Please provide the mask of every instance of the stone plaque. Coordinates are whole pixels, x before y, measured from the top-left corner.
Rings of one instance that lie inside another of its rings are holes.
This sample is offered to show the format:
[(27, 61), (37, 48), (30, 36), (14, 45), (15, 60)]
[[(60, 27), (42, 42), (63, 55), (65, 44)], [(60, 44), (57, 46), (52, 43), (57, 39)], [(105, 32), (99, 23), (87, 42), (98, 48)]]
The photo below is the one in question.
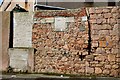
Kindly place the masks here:
[(55, 31), (65, 31), (67, 27), (66, 18), (64, 17), (56, 17), (55, 20)]
[(10, 66), (13, 68), (17, 69), (26, 70), (27, 68), (27, 63), (28, 65), (27, 59), (28, 61), (28, 56), (29, 50), (25, 49), (16, 49), (12, 48), (14, 49), (9, 49), (10, 62)]
[(27, 12), (23, 13), (14, 13), (14, 32), (13, 43), (13, 47), (32, 47), (32, 32), (33, 18), (33, 13), (30, 13)]
[(87, 16), (83, 16), (82, 19), (82, 21), (87, 21)]

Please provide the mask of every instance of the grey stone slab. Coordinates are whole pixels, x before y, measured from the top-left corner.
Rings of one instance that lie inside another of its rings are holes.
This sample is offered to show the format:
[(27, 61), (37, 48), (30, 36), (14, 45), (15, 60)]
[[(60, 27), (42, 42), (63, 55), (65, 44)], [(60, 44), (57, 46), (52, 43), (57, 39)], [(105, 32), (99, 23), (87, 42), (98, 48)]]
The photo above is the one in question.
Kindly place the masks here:
[(9, 49), (10, 62), (10, 66), (13, 68), (19, 69), (24, 70), (22, 69), (27, 69), (27, 65), (28, 61), (27, 63), (28, 57), (28, 53), (30, 52), (26, 49)]
[(14, 13), (14, 34), (13, 43), (13, 47), (32, 47), (32, 32), (33, 18), (33, 13), (31, 12), (27, 12), (23, 13)]
[(67, 27), (66, 20), (66, 18), (64, 17), (55, 17), (55, 31), (65, 31)]

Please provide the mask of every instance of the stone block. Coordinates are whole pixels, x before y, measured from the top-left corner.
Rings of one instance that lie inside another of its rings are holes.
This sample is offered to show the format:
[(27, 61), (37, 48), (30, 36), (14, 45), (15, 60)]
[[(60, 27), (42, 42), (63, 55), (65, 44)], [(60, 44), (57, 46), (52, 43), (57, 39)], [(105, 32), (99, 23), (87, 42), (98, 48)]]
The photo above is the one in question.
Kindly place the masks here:
[(112, 26), (108, 25), (110, 24), (105, 24), (103, 25), (102, 25), (100, 29), (108, 29), (106, 30), (112, 29)]
[(96, 19), (91, 19), (90, 22), (91, 24), (95, 24), (96, 23)]
[(75, 22), (75, 21), (74, 17), (66, 17), (66, 22)]
[(116, 62), (120, 62), (120, 58), (116, 58)]
[(107, 69), (111, 69), (111, 65), (105, 65), (106, 70)]
[(96, 9), (95, 13), (99, 13), (99, 14), (103, 12), (102, 9)]
[(103, 74), (109, 74), (110, 72), (110, 70), (106, 69), (104, 71), (103, 69)]
[(106, 13), (110, 12), (110, 10), (105, 8), (104, 10), (103, 8), (103, 12)]
[(55, 19), (54, 21), (54, 17), (50, 17), (52, 18), (45, 18), (45, 23), (54, 23)]
[(13, 47), (32, 47), (32, 37), (31, 39), (32, 35), (32, 31), (33, 17), (32, 18), (33, 14), (34, 13), (14, 13), (14, 30), (13, 43)]
[(99, 47), (106, 47), (106, 41), (99, 41)]
[(15, 69), (19, 69), (23, 71), (26, 70), (30, 71), (31, 73), (34, 69), (34, 49), (30, 48), (21, 48), (23, 49), (17, 48), (10, 48), (9, 50), (10, 62), (9, 66), (10, 66)]
[(89, 67), (85, 67), (86, 71), (86, 73), (94, 73), (94, 68)]
[(118, 8), (114, 7), (111, 11), (113, 13), (118, 13)]
[(100, 61), (105, 61), (106, 57), (107, 56), (101, 55), (98, 56), (97, 57), (96, 55), (95, 60)]
[(115, 61), (116, 57), (115, 59), (115, 55), (111, 54), (109, 54), (108, 57), (108, 61), (111, 61), (109, 62), (114, 61)]
[(98, 30), (92, 30), (91, 34), (94, 35), (98, 35)]
[(95, 9), (93, 8), (89, 8), (89, 13), (94, 13), (95, 11)]
[(111, 69), (111, 71), (110, 75), (116, 77), (117, 77), (119, 73), (118, 74), (118, 70)]
[(116, 49), (112, 48), (111, 53), (114, 54), (119, 54), (119, 49)]
[(109, 35), (110, 34), (109, 30), (100, 30), (99, 33), (99, 35)]
[(98, 42), (93, 42), (92, 45), (92, 47), (98, 47)]
[(103, 23), (102, 22), (102, 19), (96, 19), (96, 23), (99, 24)]
[(97, 54), (104, 54), (105, 53), (105, 49), (103, 48), (97, 48), (96, 51)]
[(119, 65), (115, 64), (116, 65), (112, 65), (113, 70), (114, 69), (118, 69), (119, 67)]
[(90, 17), (92, 19), (94, 19), (98, 16), (95, 14), (91, 14)]
[(105, 13), (104, 16), (104, 18), (108, 18), (106, 19), (111, 18), (112, 18), (112, 14), (110, 13)]
[(99, 36), (97, 35), (92, 35), (91, 37), (93, 41), (97, 41), (99, 38)]
[(95, 73), (98, 74), (102, 73), (102, 69), (98, 67), (95, 67)]

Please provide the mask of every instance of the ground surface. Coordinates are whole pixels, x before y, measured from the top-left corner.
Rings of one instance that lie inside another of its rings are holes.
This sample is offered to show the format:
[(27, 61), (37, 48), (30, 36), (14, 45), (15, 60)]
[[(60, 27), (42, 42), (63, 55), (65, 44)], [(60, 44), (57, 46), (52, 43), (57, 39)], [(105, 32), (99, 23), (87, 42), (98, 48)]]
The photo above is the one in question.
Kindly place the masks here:
[(76, 77), (62, 76), (64, 75), (58, 76), (49, 75), (37, 74), (15, 74), (17, 75), (8, 74), (6, 75), (5, 73), (4, 75), (0, 75), (0, 80), (120, 80), (120, 78), (106, 77), (98, 77), (94, 78), (88, 77), (82, 78), (84, 77)]

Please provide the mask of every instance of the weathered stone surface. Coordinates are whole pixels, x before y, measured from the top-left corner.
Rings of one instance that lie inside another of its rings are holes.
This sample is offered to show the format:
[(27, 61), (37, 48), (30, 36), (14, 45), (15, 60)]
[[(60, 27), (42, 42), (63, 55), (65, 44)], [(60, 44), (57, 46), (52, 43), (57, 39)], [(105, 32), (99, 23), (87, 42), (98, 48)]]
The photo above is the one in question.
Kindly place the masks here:
[(32, 35), (32, 31), (33, 17), (32, 18), (33, 14), (34, 13), (14, 13), (14, 32), (13, 43), (13, 47), (32, 47), (32, 37), (31, 39)]
[(101, 68), (97, 67), (95, 67), (95, 73), (98, 74), (102, 73), (102, 72)]
[(106, 69), (107, 70), (103, 70), (103, 74), (109, 74), (110, 72), (110, 70)]
[(99, 41), (99, 47), (106, 47), (106, 43), (107, 45), (106, 41)]
[(34, 50), (31, 48), (32, 49), (28, 48), (21, 48), (23, 49), (15, 48), (11, 48), (9, 49), (10, 63), (10, 67), (13, 67), (11, 68), (22, 70), (22, 71), (27, 70), (32, 72), (34, 67), (34, 54), (33, 56), (34, 52), (33, 54)]
[(106, 12), (110, 12), (110, 10), (108, 9), (103, 9), (103, 12), (108, 13)]
[(88, 67), (86, 67), (86, 73), (94, 73), (94, 68)]
[(108, 61), (115, 61), (115, 55), (111, 54), (109, 54), (108, 57)]
[[(120, 60), (118, 55), (117, 54), (117, 49), (119, 49), (119, 31), (118, 22), (119, 24), (118, 16), (119, 18), (118, 14), (116, 14), (115, 10), (111, 10), (114, 8), (112, 7), (107, 8), (105, 7), (100, 8), (96, 7), (98, 8), (88, 8), (90, 16), (89, 20), (90, 22), (90, 34), (89, 31), (89, 25), (87, 21), (82, 21), (83, 17), (85, 20), (86, 18), (84, 14), (86, 13), (80, 11), (78, 8), (78, 10), (70, 11), (72, 10), (65, 11), (67, 10), (61, 11), (43, 11), (38, 12), (35, 15), (36, 18), (43, 19), (48, 17), (52, 17), (54, 18), (60, 16), (58, 17), (63, 17), (66, 19), (65, 20), (60, 19), (62, 20), (64, 24), (64, 20), (67, 25), (67, 27), (65, 31), (58, 31), (56, 32), (54, 28), (55, 28), (54, 22), (49, 24), (39, 23), (38, 23), (33, 26), (33, 45), (35, 49), (37, 49), (36, 55), (35, 58), (35, 71), (40, 72), (52, 72), (63, 73), (82, 74), (87, 74), (89, 75), (96, 74), (104, 76), (104, 75), (111, 76), (109, 75), (115, 76), (117, 75), (115, 71), (119, 69), (117, 65), (116, 65)], [(111, 69), (115, 70), (112, 74)], [(89, 56), (88, 52), (89, 53), (91, 54)], [(60, 25), (65, 28), (64, 26)]]
[(116, 64), (111, 67), (114, 69), (120, 68), (119, 67), (119, 65)]
[(103, 48), (97, 48), (96, 51), (96, 53), (100, 54), (104, 54), (105, 53), (105, 49)]
[(112, 69), (110, 75), (112, 76), (116, 76), (114, 77), (118, 76), (118, 70), (116, 70)]
[(106, 56), (102, 55), (98, 55), (100, 56), (96, 56), (95, 59), (96, 60), (100, 61), (104, 61), (106, 58)]
[(106, 70), (107, 69), (111, 69), (111, 65), (105, 65)]

